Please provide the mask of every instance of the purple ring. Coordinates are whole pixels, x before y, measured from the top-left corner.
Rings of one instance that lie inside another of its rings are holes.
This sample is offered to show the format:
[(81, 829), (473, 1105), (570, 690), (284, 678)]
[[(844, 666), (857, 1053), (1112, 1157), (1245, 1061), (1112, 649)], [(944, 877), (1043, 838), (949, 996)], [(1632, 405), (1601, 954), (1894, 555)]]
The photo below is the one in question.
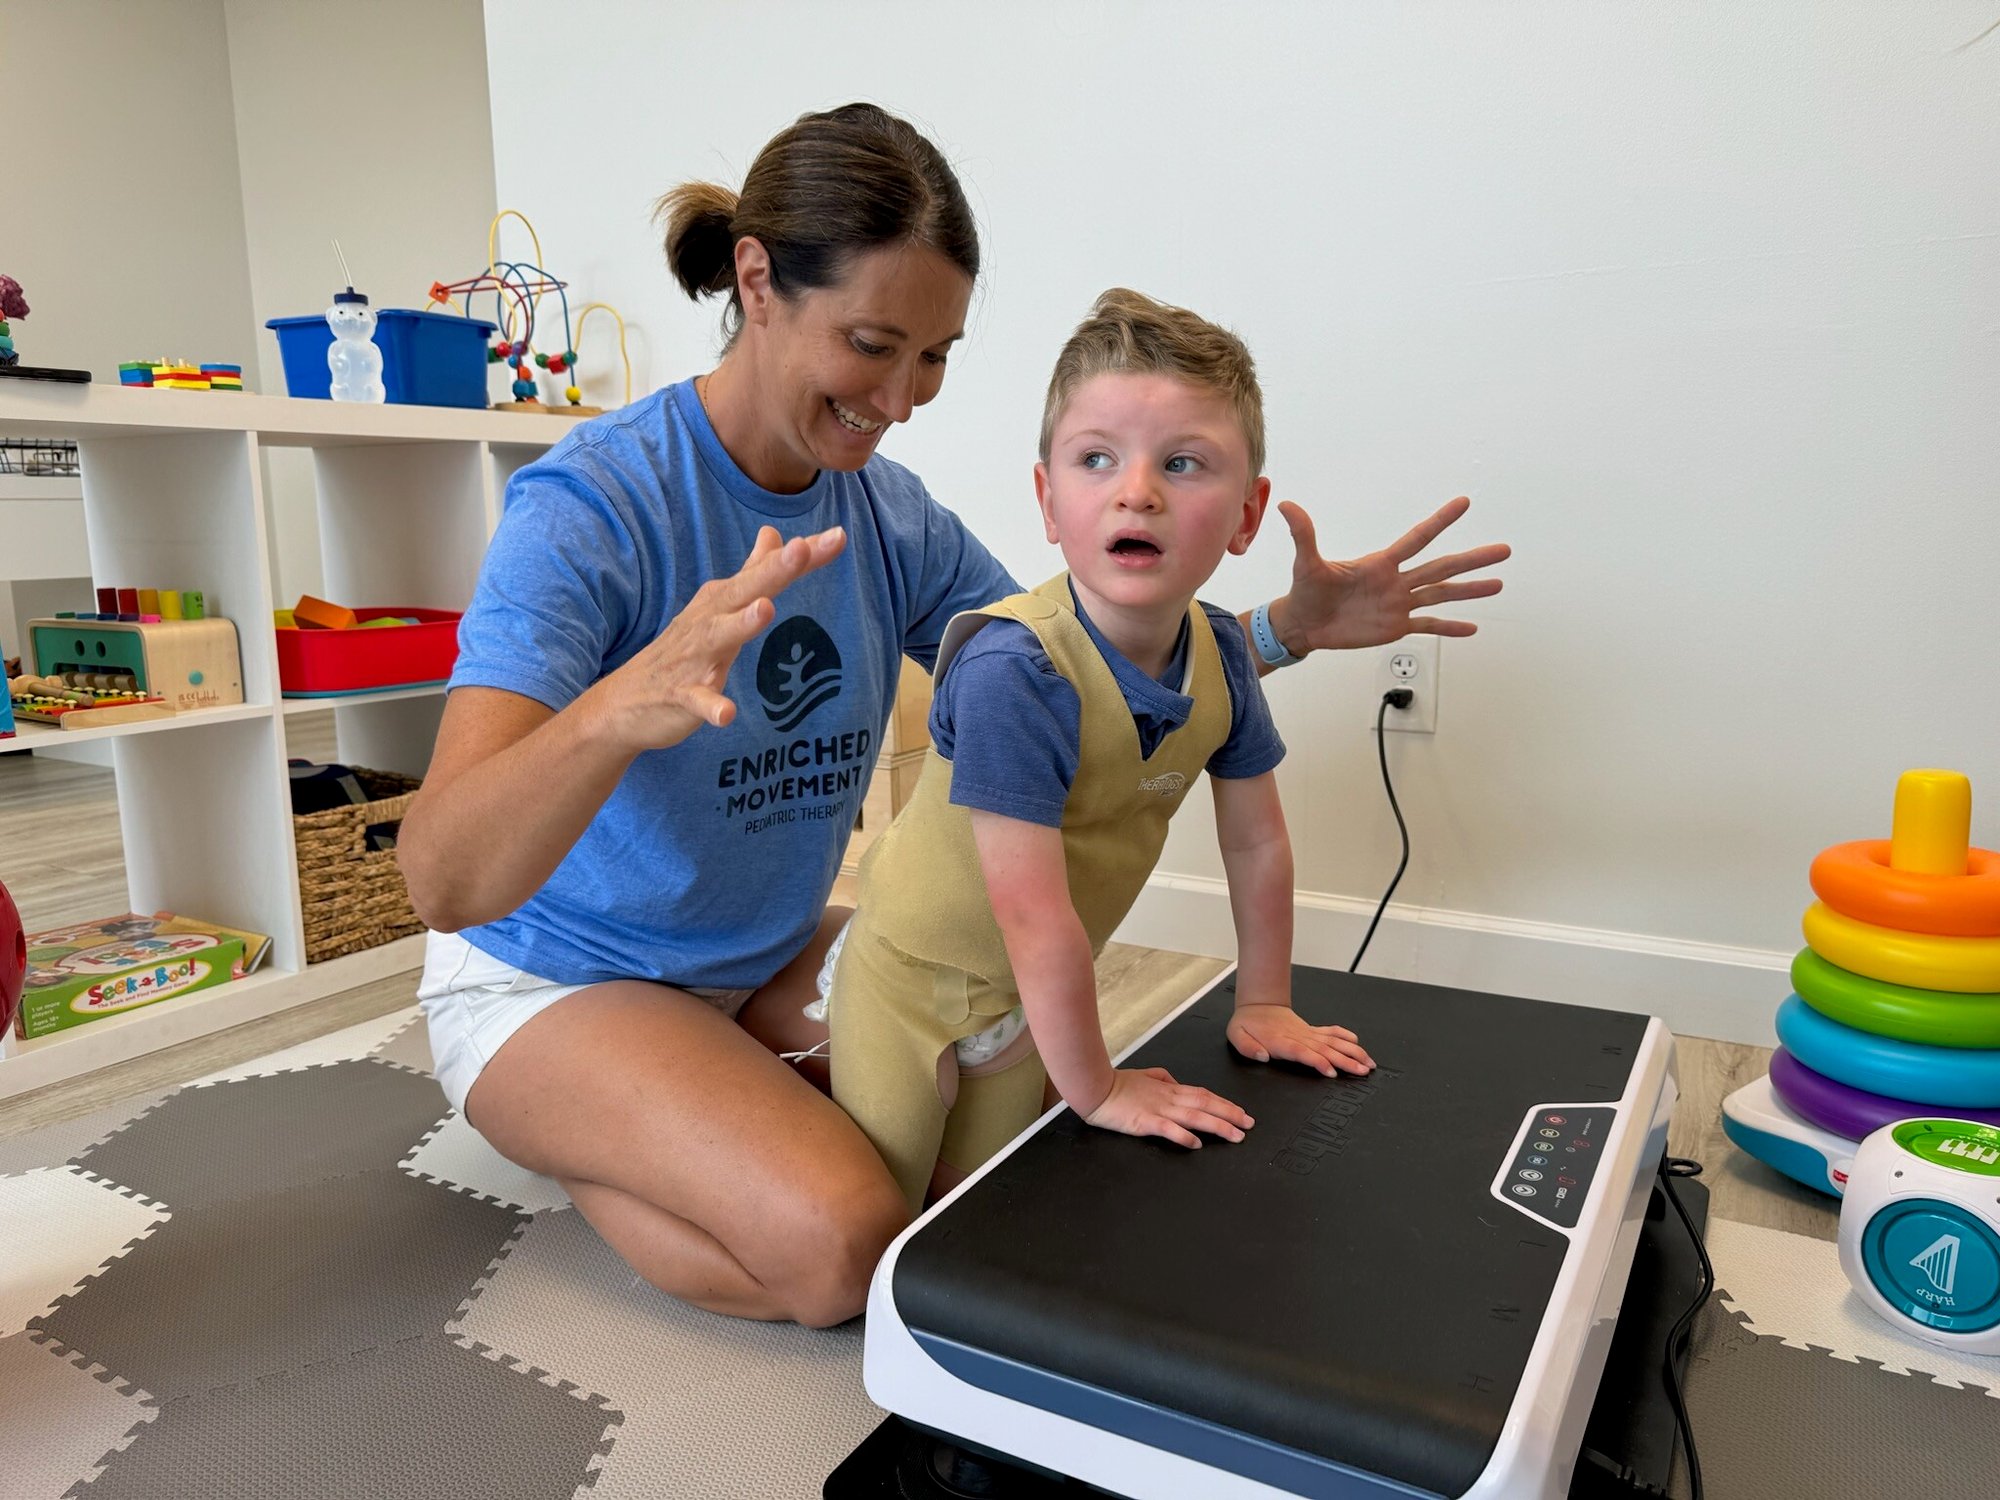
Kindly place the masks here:
[(1770, 1082), (1781, 1101), (1810, 1124), (1850, 1140), (1859, 1141), (1886, 1124), (1913, 1117), (1930, 1116), (1970, 1120), (2000, 1127), (2000, 1109), (1934, 1105), (1900, 1100), (1854, 1088), (1812, 1070), (1781, 1046), (1773, 1052), (1769, 1068)]

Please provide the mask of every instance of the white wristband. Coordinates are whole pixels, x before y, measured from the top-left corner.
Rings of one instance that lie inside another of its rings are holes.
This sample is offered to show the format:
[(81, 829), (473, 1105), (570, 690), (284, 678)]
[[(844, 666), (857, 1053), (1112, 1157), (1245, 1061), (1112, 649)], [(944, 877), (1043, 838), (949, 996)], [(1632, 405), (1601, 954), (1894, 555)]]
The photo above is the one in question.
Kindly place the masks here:
[(1295, 664), (1304, 659), (1290, 653), (1276, 635), (1269, 621), (1269, 604), (1257, 605), (1251, 615), (1252, 635), (1263, 663), (1273, 668), (1279, 668)]

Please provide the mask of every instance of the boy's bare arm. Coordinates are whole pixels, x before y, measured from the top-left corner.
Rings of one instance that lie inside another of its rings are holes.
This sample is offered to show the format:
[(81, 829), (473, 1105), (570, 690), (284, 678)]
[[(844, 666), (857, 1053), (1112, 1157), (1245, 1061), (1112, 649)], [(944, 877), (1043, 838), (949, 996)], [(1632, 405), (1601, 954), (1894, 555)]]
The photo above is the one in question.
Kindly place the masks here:
[(1239, 1141), (1254, 1121), (1241, 1108), (1200, 1086), (1181, 1084), (1163, 1069), (1113, 1069), (1104, 1043), (1096, 1002), (1094, 960), (1089, 938), (1069, 896), (1061, 831), (974, 809), (971, 818), (983, 872), (1030, 1027), (1050, 1077), (1070, 1107), (1091, 1125), (1128, 1134), (1160, 1136), (1192, 1149), (1201, 1145), (1197, 1131)]
[(1275, 776), (1274, 772), (1247, 779), (1211, 778), (1219, 845), (1225, 869), (1238, 945), (1237, 1004), (1265, 1003), (1289, 1006), (1293, 936), (1294, 872), (1292, 854)]
[(1363, 1073), (1373, 1069), (1373, 1061), (1351, 1030), (1340, 1026), (1311, 1026), (1291, 1008), (1290, 970), (1293, 934), (1293, 861), (1274, 772), (1247, 779), (1211, 778), (1219, 842), (1226, 872), (1239, 951), (1236, 1009), (1227, 1031), (1231, 1042), (1242, 1055), (1265, 1063), (1275, 1057), (1300, 1062), (1330, 1077), (1337, 1071)]
[(1069, 896), (1061, 830), (974, 809), (971, 822), (984, 878), (1033, 1035), (1050, 1077), (1068, 1104), (1086, 1117), (1110, 1093), (1113, 1073), (1097, 1013), (1093, 955), (1088, 937)]

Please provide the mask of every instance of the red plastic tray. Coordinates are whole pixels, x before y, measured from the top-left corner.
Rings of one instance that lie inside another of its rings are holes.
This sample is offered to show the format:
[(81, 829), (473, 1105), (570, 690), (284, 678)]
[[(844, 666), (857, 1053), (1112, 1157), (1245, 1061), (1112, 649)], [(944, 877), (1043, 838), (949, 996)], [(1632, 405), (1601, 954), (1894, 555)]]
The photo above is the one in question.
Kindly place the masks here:
[(443, 683), (450, 675), (458, 654), (457, 635), (460, 612), (417, 608), (373, 608), (354, 611), (361, 621), (383, 617), (412, 617), (422, 622), (414, 625), (342, 630), (276, 628), (276, 634), (282, 696), (289, 697), (329, 696)]

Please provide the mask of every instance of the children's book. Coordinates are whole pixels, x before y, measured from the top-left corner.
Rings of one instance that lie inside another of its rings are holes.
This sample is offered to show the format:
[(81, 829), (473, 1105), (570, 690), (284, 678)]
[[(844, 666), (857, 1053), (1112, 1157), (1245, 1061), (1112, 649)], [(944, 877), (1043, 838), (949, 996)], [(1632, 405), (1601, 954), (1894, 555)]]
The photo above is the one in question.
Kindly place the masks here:
[(243, 977), (258, 968), (270, 950), (271, 938), (165, 912), (148, 915), (131, 913), (31, 935), (27, 937), (28, 967), (15, 1029), (21, 1037), (32, 1038)]

